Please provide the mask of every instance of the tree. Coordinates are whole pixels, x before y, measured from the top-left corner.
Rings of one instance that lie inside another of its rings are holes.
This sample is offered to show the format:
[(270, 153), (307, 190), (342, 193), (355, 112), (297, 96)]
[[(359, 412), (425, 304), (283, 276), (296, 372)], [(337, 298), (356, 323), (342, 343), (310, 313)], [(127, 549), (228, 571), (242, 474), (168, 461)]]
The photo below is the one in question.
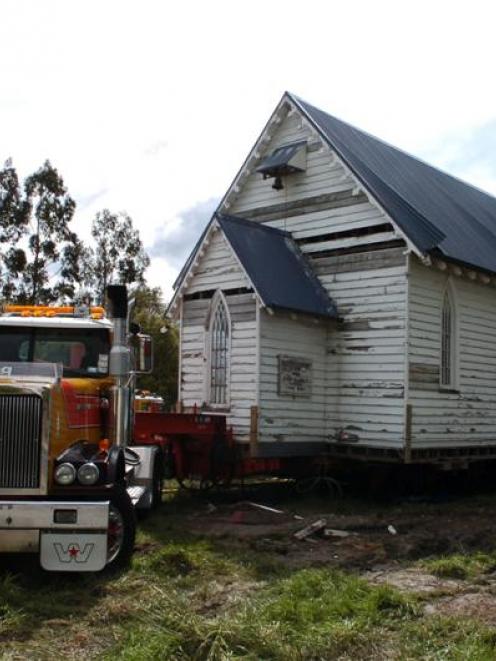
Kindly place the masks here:
[(149, 390), (163, 397), (167, 410), (173, 407), (177, 398), (178, 354), (178, 336), (176, 328), (166, 316), (166, 307), (162, 301), (162, 293), (160, 288), (152, 288), (144, 286), (139, 288), (135, 294), (135, 305), (133, 313), (133, 320), (141, 326), (143, 332), (151, 335), (154, 342), (154, 368), (152, 374), (139, 376), (138, 387)]
[(13, 273), (18, 274), (25, 266), (26, 262), (24, 252), (17, 247), (17, 243), (26, 231), (26, 227), (29, 217), (29, 206), (23, 198), (22, 191), (16, 171), (10, 159), (5, 162), (3, 169), (0, 172), (0, 279), (2, 294), (5, 298), (10, 298), (12, 283), (9, 274)]
[(47, 160), (41, 168), (24, 181), (24, 198), (22, 202), (20, 218), (23, 224), (27, 224), (27, 246), (20, 245), (13, 247), (7, 252), (5, 260), (9, 278), (9, 298), (28, 304), (48, 303), (53, 301), (58, 297), (57, 280), (64, 265), (64, 257), (67, 246), (74, 242), (75, 235), (69, 230), (69, 224), (73, 217), (75, 209), (75, 202), (68, 194), (62, 178)]
[(75, 233), (70, 233), (67, 241), (61, 253), (60, 266), (60, 279), (54, 288), (54, 292), (59, 302), (65, 301), (70, 303), (75, 301), (76, 296), (76, 286), (82, 287), (87, 290), (91, 290), (94, 280), (91, 263), (93, 256), (92, 250), (83, 243)]
[(95, 245), (93, 253), (93, 271), (95, 292), (98, 302), (102, 305), (107, 285), (113, 282), (130, 285), (138, 283), (144, 283), (144, 273), (150, 262), (149, 258), (145, 252), (138, 230), (134, 228), (132, 218), (125, 213), (116, 214), (106, 209), (97, 213), (92, 226), (92, 235), (95, 240)]

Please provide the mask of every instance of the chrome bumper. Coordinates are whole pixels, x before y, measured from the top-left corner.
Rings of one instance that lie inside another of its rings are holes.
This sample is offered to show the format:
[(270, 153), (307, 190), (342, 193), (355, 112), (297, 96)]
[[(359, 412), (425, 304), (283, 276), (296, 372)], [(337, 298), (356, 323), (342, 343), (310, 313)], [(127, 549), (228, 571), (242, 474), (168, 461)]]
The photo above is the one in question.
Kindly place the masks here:
[(91, 533), (107, 533), (109, 502), (59, 501), (0, 501), (0, 552), (35, 552), (39, 550), (40, 544), (40, 534), (65, 534), (86, 532)]

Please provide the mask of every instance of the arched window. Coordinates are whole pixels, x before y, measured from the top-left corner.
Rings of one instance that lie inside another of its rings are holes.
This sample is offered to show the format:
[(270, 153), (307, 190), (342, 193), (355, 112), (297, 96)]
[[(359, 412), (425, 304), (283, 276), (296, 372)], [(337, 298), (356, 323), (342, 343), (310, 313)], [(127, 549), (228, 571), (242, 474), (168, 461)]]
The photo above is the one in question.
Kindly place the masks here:
[(441, 356), (440, 385), (443, 387), (455, 387), (456, 383), (456, 312), (452, 293), (448, 287), (444, 293), (442, 305), (441, 320)]
[(230, 333), (230, 324), (229, 315), (223, 295), (219, 294), (214, 297), (210, 320), (210, 380), (209, 387), (210, 395), (209, 399), (211, 404), (220, 405), (226, 405), (228, 402), (228, 392)]

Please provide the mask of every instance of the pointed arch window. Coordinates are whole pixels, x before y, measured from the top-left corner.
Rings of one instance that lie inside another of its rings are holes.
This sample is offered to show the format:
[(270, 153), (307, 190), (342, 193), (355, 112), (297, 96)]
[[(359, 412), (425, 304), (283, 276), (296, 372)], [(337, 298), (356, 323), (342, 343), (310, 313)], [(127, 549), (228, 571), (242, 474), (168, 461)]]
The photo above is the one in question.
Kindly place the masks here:
[(214, 298), (210, 324), (210, 374), (209, 379), (210, 403), (216, 405), (227, 405), (228, 401), (228, 388), (230, 361), (230, 320), (226, 304), (222, 295), (219, 295)]
[(444, 293), (442, 305), (441, 318), (441, 356), (440, 379), (440, 386), (446, 388), (453, 388), (456, 384), (456, 312), (452, 293), (448, 287)]

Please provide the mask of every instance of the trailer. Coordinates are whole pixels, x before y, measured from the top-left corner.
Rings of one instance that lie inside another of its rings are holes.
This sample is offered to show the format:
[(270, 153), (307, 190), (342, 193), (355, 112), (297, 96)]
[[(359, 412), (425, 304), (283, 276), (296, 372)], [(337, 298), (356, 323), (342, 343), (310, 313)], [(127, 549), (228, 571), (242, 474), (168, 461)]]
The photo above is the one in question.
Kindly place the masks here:
[(145, 447), (155, 447), (160, 453), (164, 477), (177, 480), (181, 486), (201, 490), (206, 490), (212, 487), (227, 487), (234, 480), (242, 481), (246, 478), (256, 476), (271, 476), (296, 478), (311, 475), (319, 461), (319, 455), (311, 457), (283, 457), (279, 456), (251, 457), (244, 445), (235, 441), (232, 428), (228, 427), (226, 415), (195, 411), (191, 413), (169, 413), (136, 411), (134, 422), (134, 444)]

